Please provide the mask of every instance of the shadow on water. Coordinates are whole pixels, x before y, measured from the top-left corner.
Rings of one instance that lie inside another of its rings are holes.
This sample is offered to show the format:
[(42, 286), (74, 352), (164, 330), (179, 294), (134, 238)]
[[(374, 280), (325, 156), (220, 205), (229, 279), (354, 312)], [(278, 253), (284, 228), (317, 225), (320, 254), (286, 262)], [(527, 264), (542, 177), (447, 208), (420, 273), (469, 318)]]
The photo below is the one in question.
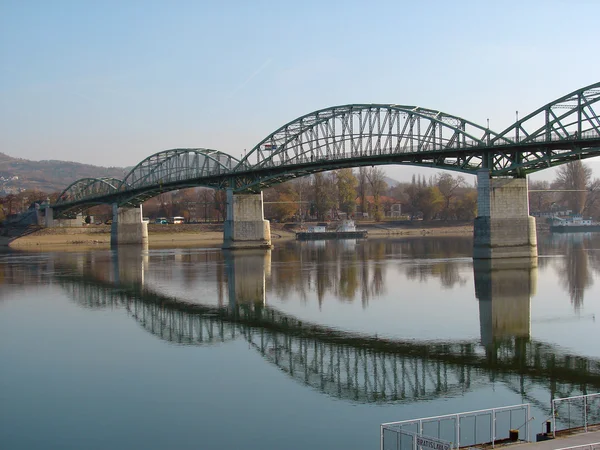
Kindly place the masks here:
[[(77, 304), (89, 308), (123, 308), (146, 331), (166, 341), (182, 345), (205, 346), (242, 338), (266, 360), (298, 382), (330, 396), (362, 403), (407, 402), (458, 395), (491, 381), (501, 381), (525, 398), (531, 390), (544, 390), (549, 401), (538, 406), (547, 411), (550, 399), (600, 389), (600, 361), (566, 352), (548, 343), (532, 340), (530, 334), (530, 300), (536, 289), (537, 261), (520, 261), (515, 265), (474, 264), (475, 295), (478, 299), (481, 335), (479, 340), (431, 341), (393, 339), (337, 329), (301, 320), (268, 305), (267, 292), (316, 291), (319, 301), (329, 291), (348, 301), (359, 299), (365, 305), (371, 297), (383, 292), (387, 283), (383, 263), (395, 265), (409, 276), (438, 278), (445, 284), (464, 283), (463, 268), (470, 266), (471, 240), (408, 239), (358, 242), (292, 243), (276, 250), (228, 251), (150, 251), (126, 246), (110, 252), (64, 253), (42, 258), (24, 258), (21, 264), (0, 264), (3, 279), (14, 285), (55, 283), (61, 286)], [(216, 284), (216, 304), (210, 305), (201, 298), (194, 302), (162, 293), (146, 284), (145, 275), (151, 266), (159, 269), (152, 276), (169, 278), (175, 262), (181, 269), (184, 286), (208, 270), (216, 276), (205, 278)], [(566, 248), (569, 259), (579, 251), (570, 244), (565, 247), (553, 241), (559, 253)], [(585, 282), (576, 277), (574, 283)]]

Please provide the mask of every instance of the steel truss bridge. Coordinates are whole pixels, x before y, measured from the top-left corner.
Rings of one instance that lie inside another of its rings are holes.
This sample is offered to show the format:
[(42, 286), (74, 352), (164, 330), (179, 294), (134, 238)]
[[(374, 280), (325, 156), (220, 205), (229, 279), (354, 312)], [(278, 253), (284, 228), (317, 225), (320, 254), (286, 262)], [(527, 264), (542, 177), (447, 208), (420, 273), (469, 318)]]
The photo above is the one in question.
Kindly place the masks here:
[[(54, 278), (75, 302), (87, 308), (122, 308), (148, 332), (163, 340), (181, 345), (198, 346), (214, 345), (240, 338), (244, 339), (267, 361), (298, 382), (330, 396), (346, 400), (365, 403), (408, 402), (458, 395), (491, 381), (498, 381), (551, 415), (550, 398), (571, 396), (582, 391), (597, 391), (600, 387), (600, 361), (566, 353), (546, 343), (516, 338), (499, 341), (492, 347), (484, 348), (476, 341), (428, 342), (393, 340), (332, 329), (303, 321), (261, 304), (240, 304), (228, 308), (189, 303), (149, 290), (136, 283), (125, 285), (78, 276), (71, 268)], [(551, 397), (543, 400), (528, 395), (541, 389)]]
[(150, 156), (138, 164), (121, 180), (110, 178), (87, 178), (75, 181), (63, 191), (54, 205), (55, 217), (68, 216), (98, 204), (115, 203), (121, 206), (138, 206), (148, 199), (160, 193), (183, 188), (202, 186), (217, 189), (231, 189), (235, 192), (259, 192), (267, 187), (299, 177), (333, 169), (388, 164), (416, 165), (472, 173), (483, 168), (489, 169), (492, 176), (523, 177), (530, 173), (578, 159), (590, 158), (600, 154), (600, 118), (595, 110), (600, 99), (600, 83), (595, 83), (561, 97), (518, 120), (502, 132), (497, 132), (468, 120), (439, 111), (419, 107), (393, 104), (354, 104), (327, 108), (307, 114), (284, 125), (267, 136), (240, 160), (216, 150), (199, 148), (166, 150)]

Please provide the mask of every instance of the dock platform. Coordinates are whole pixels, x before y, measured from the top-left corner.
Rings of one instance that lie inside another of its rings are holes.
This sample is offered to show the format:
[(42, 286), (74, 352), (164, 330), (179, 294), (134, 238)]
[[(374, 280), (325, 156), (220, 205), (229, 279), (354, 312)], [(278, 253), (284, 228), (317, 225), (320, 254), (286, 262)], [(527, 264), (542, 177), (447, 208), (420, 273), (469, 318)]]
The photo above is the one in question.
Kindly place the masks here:
[(506, 446), (502, 446), (511, 450), (556, 450), (582, 446), (589, 446), (590, 450), (600, 449), (600, 431), (590, 431), (571, 434), (558, 435), (556, 438), (538, 442), (529, 442), (517, 443)]

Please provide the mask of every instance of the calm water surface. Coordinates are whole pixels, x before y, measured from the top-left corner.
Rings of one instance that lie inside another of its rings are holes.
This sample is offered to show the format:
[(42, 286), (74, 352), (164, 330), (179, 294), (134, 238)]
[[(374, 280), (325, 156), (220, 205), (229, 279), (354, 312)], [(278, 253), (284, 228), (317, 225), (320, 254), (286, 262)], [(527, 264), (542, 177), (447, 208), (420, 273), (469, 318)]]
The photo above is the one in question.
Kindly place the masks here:
[[(433, 238), (283, 243), (273, 250), (229, 253), (216, 249), (179, 249), (33, 253), (4, 253), (0, 257), (0, 449), (131, 449), (378, 449), (380, 423), (520, 403), (532, 403), (535, 433), (549, 414), (551, 398), (600, 391), (600, 327), (595, 319), (600, 312), (600, 235), (540, 237), (538, 268), (524, 264), (501, 268), (473, 266), (469, 238)], [(564, 369), (552, 371), (550, 361)]]

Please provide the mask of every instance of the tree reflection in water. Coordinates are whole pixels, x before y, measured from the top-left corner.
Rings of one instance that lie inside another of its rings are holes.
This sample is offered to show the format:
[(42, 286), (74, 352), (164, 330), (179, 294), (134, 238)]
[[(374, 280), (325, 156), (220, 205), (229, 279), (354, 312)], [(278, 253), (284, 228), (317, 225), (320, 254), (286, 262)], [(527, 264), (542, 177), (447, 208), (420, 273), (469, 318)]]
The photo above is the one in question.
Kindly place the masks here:
[(553, 265), (563, 286), (569, 295), (570, 300), (576, 312), (583, 306), (585, 290), (593, 285), (593, 272), (600, 273), (600, 252), (591, 250), (600, 248), (600, 234), (590, 233), (570, 233), (568, 234), (552, 234), (543, 236), (538, 242), (540, 249), (544, 254), (560, 256), (560, 258), (540, 259), (540, 265), (545, 266), (549, 264)]
[(275, 262), (270, 279), (270, 288), (282, 299), (290, 298), (291, 292), (306, 302), (309, 292), (316, 292), (318, 301), (321, 306), (328, 294), (343, 302), (352, 302), (359, 299), (365, 308), (373, 298), (386, 294), (386, 265), (383, 261), (397, 261), (396, 268), (409, 279), (416, 279), (425, 282), (432, 278), (438, 278), (443, 286), (448, 288), (458, 284), (464, 284), (468, 279), (460, 274), (460, 269), (470, 262), (472, 240), (468, 237), (449, 238), (422, 238), (312, 241), (304, 242), (289, 242), (275, 248), (273, 258)]

